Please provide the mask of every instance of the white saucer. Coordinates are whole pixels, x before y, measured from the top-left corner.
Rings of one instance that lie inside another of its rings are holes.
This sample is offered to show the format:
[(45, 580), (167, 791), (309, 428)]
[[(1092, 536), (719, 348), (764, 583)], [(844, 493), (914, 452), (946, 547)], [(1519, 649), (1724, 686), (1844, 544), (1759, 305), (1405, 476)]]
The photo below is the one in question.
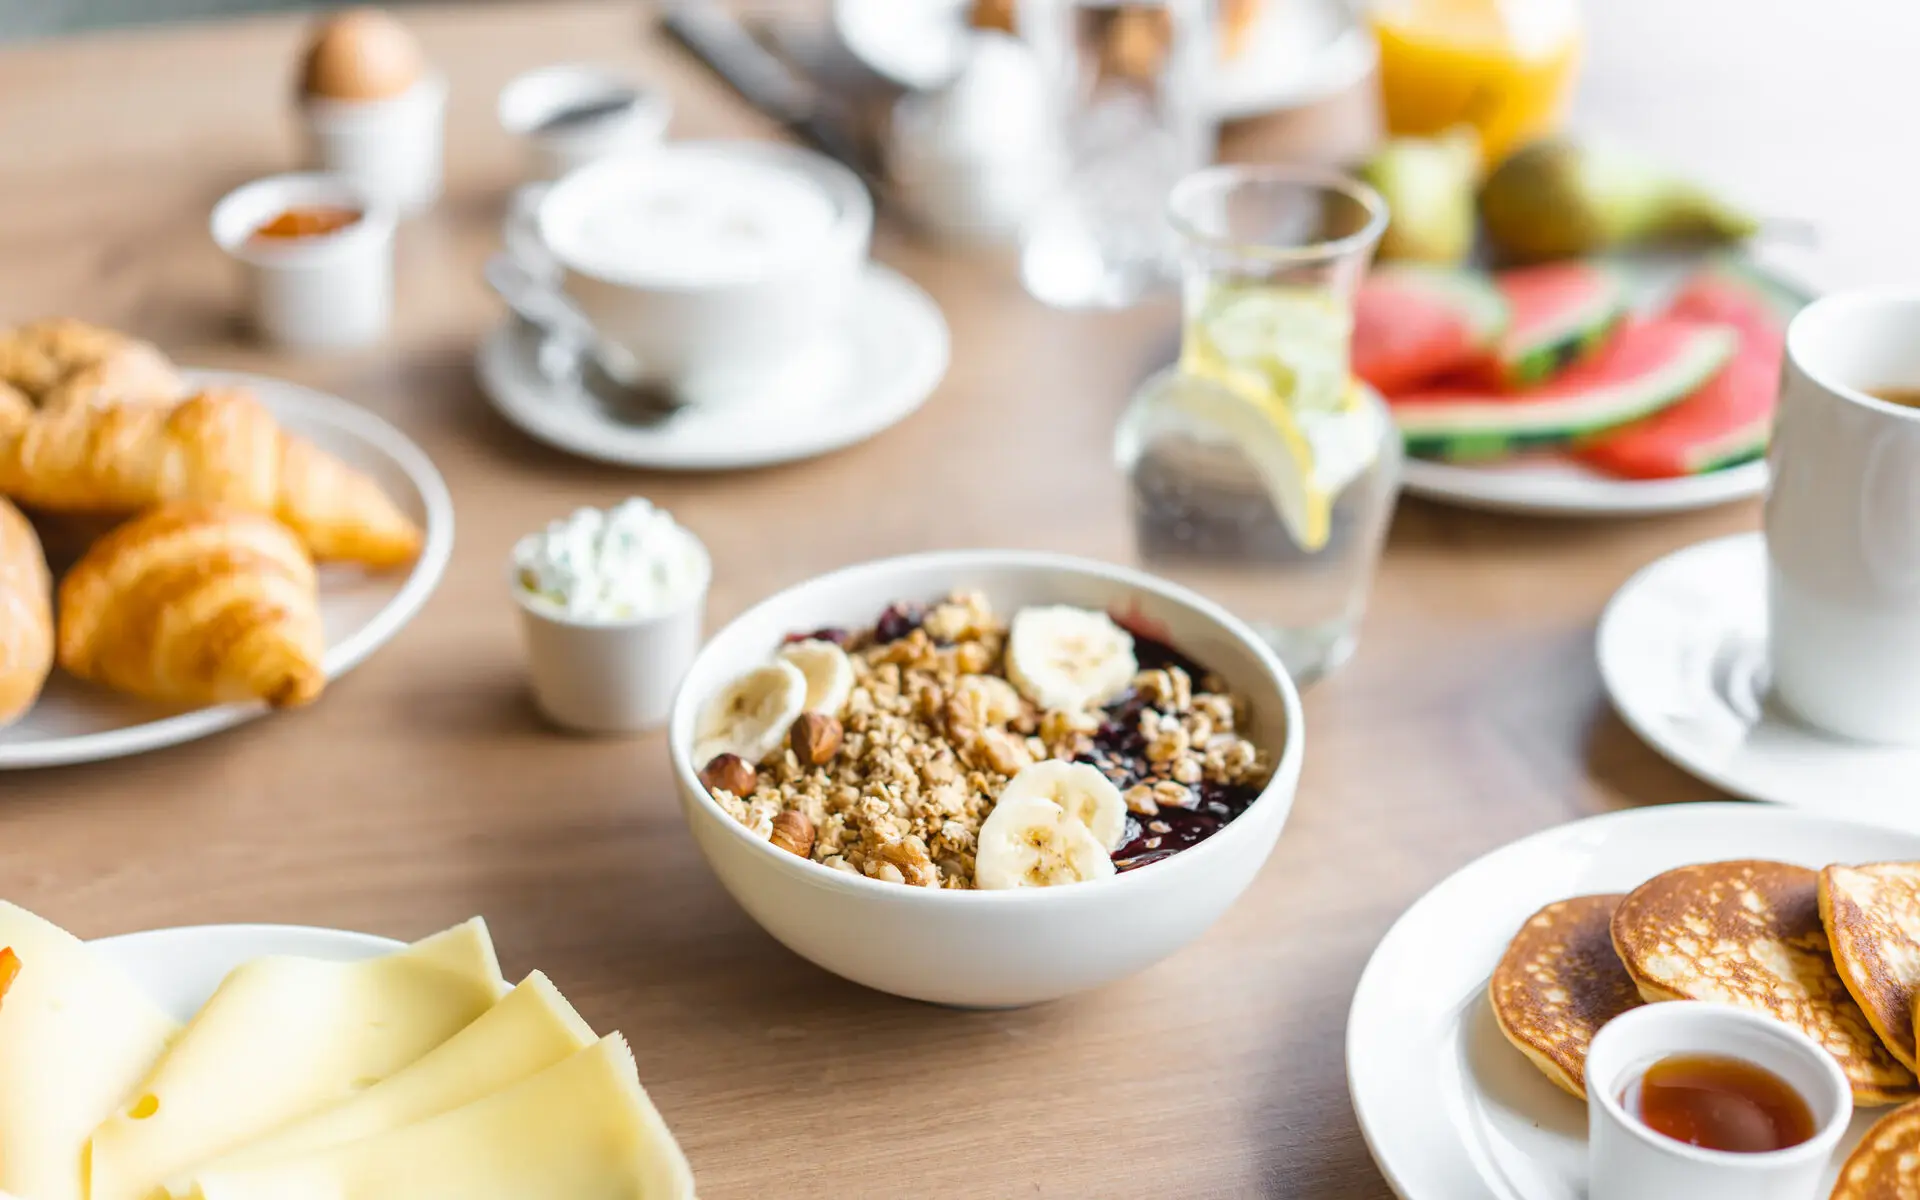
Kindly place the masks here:
[(236, 924), (165, 928), (97, 939), (88, 943), (93, 951), (120, 969), (144, 989), (161, 1009), (182, 1023), (191, 1019), (231, 970), (247, 962), (266, 956), (293, 956), (349, 963), (402, 950), (404, 943), (369, 934), (313, 927), (252, 924)]
[[(1359, 982), (1347, 1025), (1348, 1082), (1354, 1108), (1369, 1148), (1391, 1186), (1403, 1200), (1586, 1200), (1586, 1106), (1548, 1081), (1499, 1031), (1486, 996), (1487, 982), (1509, 940), (1529, 915), (1552, 900), (1587, 894), (1628, 891), (1659, 872), (1692, 862), (1758, 857), (1807, 865), (1920, 858), (1920, 837), (1787, 809), (1727, 803), (1673, 805), (1621, 812), (1560, 826), (1503, 847), (1458, 871), (1409, 908), (1381, 941)], [(1863, 1110), (1833, 1156), (1832, 1172), (1872, 1122), (1890, 1109)]]
[(827, 354), (810, 377), (789, 380), (777, 391), (722, 404), (684, 409), (656, 425), (620, 423), (575, 383), (558, 380), (540, 369), (537, 337), (520, 321), (510, 318), (483, 341), (477, 355), (478, 380), (498, 412), (527, 435), (571, 454), (624, 466), (674, 470), (717, 470), (756, 467), (812, 457), (858, 443), (896, 424), (921, 406), (944, 376), (949, 360), (949, 334), (939, 307), (925, 292), (889, 267), (869, 263), (843, 324), (839, 352)]
[(1599, 624), (1597, 649), (1602, 679), (1620, 716), (1643, 740), (1685, 770), (1737, 796), (1920, 828), (1920, 748), (1884, 748), (1845, 741), (1807, 727), (1768, 699), (1766, 631), (1766, 561), (1763, 535), (1753, 532), (1705, 542), (1681, 550), (1639, 571), (1612, 599)]
[[(1239, 53), (1222, 63), (1208, 81), (1210, 108), (1220, 119), (1235, 119), (1291, 109), (1320, 101), (1361, 81), (1372, 69), (1376, 56), (1375, 41), (1343, 0), (1269, 0)], [(920, 91), (938, 88), (955, 75), (966, 49), (965, 0), (834, 0), (834, 28), (849, 51), (877, 73), (902, 86)]]
[[(321, 569), (319, 606), (325, 633), (324, 666), (330, 680), (346, 674), (399, 632), (422, 608), (443, 575), (453, 547), (454, 511), (445, 483), (423, 451), (391, 425), (344, 399), (276, 379), (222, 371), (195, 370), (187, 373), (194, 384), (243, 386), (254, 392), (282, 426), (373, 478), (427, 534), (422, 554), (410, 570), (371, 574), (345, 565)], [(205, 737), (269, 713), (263, 705), (227, 705), (180, 712), (81, 683), (57, 671), (36, 703), (20, 721), (0, 731), (0, 771), (93, 762), (141, 753)]]
[(1767, 482), (1767, 464), (1762, 460), (1700, 475), (1664, 480), (1628, 480), (1610, 476), (1568, 459), (1544, 456), (1497, 464), (1465, 465), (1415, 458), (1407, 459), (1402, 482), (1407, 493), (1464, 507), (1493, 511), (1576, 517), (1613, 517), (1664, 514), (1711, 507), (1763, 494)]

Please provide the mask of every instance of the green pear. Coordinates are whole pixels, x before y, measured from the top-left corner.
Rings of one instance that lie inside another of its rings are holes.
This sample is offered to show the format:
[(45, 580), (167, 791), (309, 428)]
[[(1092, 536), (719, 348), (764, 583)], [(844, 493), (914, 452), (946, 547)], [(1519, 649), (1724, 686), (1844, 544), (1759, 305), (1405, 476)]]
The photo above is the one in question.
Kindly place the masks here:
[(1471, 250), (1474, 232), (1474, 188), (1480, 161), (1478, 137), (1470, 128), (1462, 127), (1432, 138), (1401, 137), (1388, 140), (1360, 169), (1359, 175), (1379, 192), (1388, 206), (1391, 220), (1379, 246), (1380, 257), (1453, 266), (1463, 261)]
[(1584, 256), (1624, 246), (1663, 241), (1728, 242), (1750, 237), (1760, 227), (1757, 218), (1626, 150), (1550, 139), (1529, 144), (1508, 157), (1484, 180), (1479, 197), (1480, 213), (1492, 243), (1505, 259), (1524, 262)]

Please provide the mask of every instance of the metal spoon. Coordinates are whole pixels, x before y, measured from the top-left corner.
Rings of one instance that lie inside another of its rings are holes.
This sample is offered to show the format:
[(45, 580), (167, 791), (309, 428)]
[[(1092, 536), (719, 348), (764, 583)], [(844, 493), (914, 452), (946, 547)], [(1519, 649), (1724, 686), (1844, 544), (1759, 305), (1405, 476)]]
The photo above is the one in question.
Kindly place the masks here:
[(560, 298), (521, 263), (507, 254), (498, 254), (488, 260), (484, 272), (486, 281), (538, 341), (537, 360), (541, 373), (555, 383), (573, 383), (598, 403), (608, 417), (623, 424), (638, 426), (657, 425), (675, 416), (685, 404), (669, 387), (655, 384), (630, 384), (607, 370), (596, 351), (593, 329), (567, 302)]

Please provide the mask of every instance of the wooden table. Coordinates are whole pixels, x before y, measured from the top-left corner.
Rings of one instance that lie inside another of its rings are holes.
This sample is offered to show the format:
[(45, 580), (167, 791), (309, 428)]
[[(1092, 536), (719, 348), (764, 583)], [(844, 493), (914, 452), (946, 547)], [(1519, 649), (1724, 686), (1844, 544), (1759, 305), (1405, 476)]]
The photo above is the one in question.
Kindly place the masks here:
[[(517, 162), (491, 115), (498, 86), (527, 65), (576, 58), (631, 61), (674, 93), (677, 136), (766, 136), (768, 125), (649, 32), (636, 5), (527, 3), (408, 14), (453, 85), (448, 199), (401, 235), (400, 328), (379, 352), (304, 360), (248, 349), (231, 330), (237, 284), (204, 232), (208, 204), (237, 181), (293, 165), (287, 79), (302, 29), (284, 18), (14, 48), (0, 54), (0, 319), (71, 312), (151, 336), (186, 362), (264, 370), (338, 391), (415, 435), (447, 476), (459, 510), (459, 543), (445, 582), (419, 621), (312, 709), (135, 761), (0, 778), (0, 892), (88, 936), (194, 922), (285, 921), (417, 936), (479, 911), (489, 917), (510, 972), (545, 968), (599, 1028), (624, 1028), (709, 1197), (1383, 1197), (1344, 1088), (1342, 1041), (1348, 998), (1371, 948), (1399, 911), (1444, 874), (1507, 839), (1592, 812), (1709, 795), (1638, 742), (1607, 710), (1591, 655), (1593, 623), (1608, 594), (1637, 567), (1674, 547), (1757, 524), (1753, 505), (1658, 521), (1587, 523), (1493, 518), (1403, 503), (1357, 660), (1307, 697), (1310, 750), (1294, 819), (1262, 878), (1212, 934), (1168, 963), (1097, 994), (1024, 1012), (968, 1015), (890, 999), (829, 977), (778, 946), (736, 909), (707, 871), (676, 814), (661, 738), (592, 742), (555, 735), (531, 711), (500, 566), (516, 536), (557, 513), (642, 491), (706, 538), (719, 564), (709, 616), (719, 622), (770, 591), (843, 563), (924, 547), (1011, 545), (1124, 559), (1129, 549), (1107, 447), (1116, 409), (1171, 332), (1165, 310), (1104, 317), (1047, 312), (1024, 298), (1003, 264), (940, 254), (883, 228), (878, 252), (935, 294), (953, 326), (954, 367), (926, 410), (873, 442), (817, 462), (730, 476), (629, 475), (541, 450), (492, 415), (471, 378), (474, 341), (501, 315), (478, 281)], [(1822, 226), (1821, 283), (1892, 280), (1916, 265), (1905, 85), (1920, 23), (1902, 4), (1615, 0), (1598, 6), (1581, 118)], [(1363, 96), (1237, 134), (1233, 146), (1329, 153), (1370, 119)]]

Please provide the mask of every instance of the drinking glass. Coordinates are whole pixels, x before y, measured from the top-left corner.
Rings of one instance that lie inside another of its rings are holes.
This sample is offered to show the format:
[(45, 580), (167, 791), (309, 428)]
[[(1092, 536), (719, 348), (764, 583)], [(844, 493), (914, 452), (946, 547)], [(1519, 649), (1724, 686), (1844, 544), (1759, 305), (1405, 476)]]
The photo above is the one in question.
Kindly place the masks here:
[(1213, 0), (1023, 0), (1017, 22), (1046, 79), (1047, 121), (1066, 160), (1060, 190), (1029, 219), (1022, 236), (1021, 274), (1028, 291), (1043, 302), (1060, 307), (1123, 307), (1170, 281), (1177, 267), (1163, 209), (1167, 191), (1179, 178), (1212, 159), (1216, 128), (1205, 103), (1204, 86), (1214, 59)]
[(1351, 655), (1400, 480), (1401, 442), (1380, 396), (1350, 377), (1349, 354), (1354, 296), (1386, 221), (1386, 206), (1373, 190), (1334, 171), (1308, 167), (1230, 166), (1197, 171), (1172, 190), (1168, 216), (1182, 248), (1184, 320), (1180, 363), (1144, 383), (1124, 413), (1116, 438), (1116, 462), (1127, 475), (1138, 552), (1146, 567), (1210, 595), (1250, 622), (1303, 684), (1327, 673)]

